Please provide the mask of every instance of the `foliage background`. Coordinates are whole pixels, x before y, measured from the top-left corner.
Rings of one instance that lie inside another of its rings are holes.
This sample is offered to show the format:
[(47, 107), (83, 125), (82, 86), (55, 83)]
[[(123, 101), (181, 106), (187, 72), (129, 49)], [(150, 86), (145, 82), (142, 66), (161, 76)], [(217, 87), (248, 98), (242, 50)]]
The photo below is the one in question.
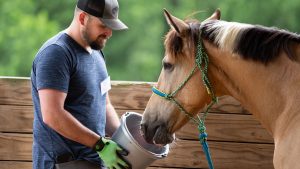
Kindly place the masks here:
[[(192, 17), (202, 20), (211, 15), (216, 8), (221, 8), (222, 20), (241, 22), (269, 26), (273, 26), (299, 33), (300, 27), (300, 0), (268, 0), (264, 1), (258, 0), (158, 0), (119, 0), (120, 8), (120, 12), (119, 17), (129, 26), (130, 30), (119, 32), (114, 32), (112, 37), (104, 50), (107, 60), (107, 66), (112, 80), (151, 81), (156, 81), (161, 69), (161, 60), (164, 54), (163, 43), (163, 38), (169, 28), (164, 19), (162, 9), (166, 8), (174, 15), (183, 19), (195, 12), (200, 12)], [(8, 1), (0, 1), (0, 76), (30, 76), (31, 65), (34, 57), (37, 51), (44, 41), (67, 27), (72, 19), (76, 0), (10, 0)]]

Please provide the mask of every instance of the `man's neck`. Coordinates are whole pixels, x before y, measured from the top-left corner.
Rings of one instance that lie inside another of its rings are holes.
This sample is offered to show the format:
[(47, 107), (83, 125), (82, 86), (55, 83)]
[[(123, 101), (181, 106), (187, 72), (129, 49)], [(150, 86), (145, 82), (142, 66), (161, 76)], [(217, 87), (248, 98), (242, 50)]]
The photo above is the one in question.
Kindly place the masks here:
[(88, 52), (91, 54), (92, 52), (92, 50), (90, 46), (83, 40), (79, 30), (78, 26), (74, 25), (77, 23), (72, 22), (70, 26), (66, 29), (63, 32), (70, 36), (73, 39)]

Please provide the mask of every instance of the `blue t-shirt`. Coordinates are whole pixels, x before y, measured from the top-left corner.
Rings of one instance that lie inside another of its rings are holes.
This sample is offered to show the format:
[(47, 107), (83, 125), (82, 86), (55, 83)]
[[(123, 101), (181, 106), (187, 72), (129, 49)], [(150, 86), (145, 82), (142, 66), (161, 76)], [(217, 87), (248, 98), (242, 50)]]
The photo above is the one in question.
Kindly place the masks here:
[(32, 87), (32, 95), (34, 106), (33, 139), (33, 168), (38, 169), (52, 169), (58, 156), (68, 153), (72, 155), (73, 160), (82, 159), (101, 164), (99, 157), (93, 150), (83, 145), (68, 139), (59, 134), (44, 123), (41, 112), (40, 101), (38, 95), (38, 90), (47, 88), (61, 91), (67, 93), (67, 96), (63, 107), (85, 126), (103, 137), (105, 135), (106, 113), (106, 94), (101, 95), (101, 82), (107, 78), (108, 76), (103, 54), (99, 51), (93, 50), (91, 54), (83, 48), (67, 34), (61, 32), (46, 42), (37, 53), (33, 63), (31, 75)]

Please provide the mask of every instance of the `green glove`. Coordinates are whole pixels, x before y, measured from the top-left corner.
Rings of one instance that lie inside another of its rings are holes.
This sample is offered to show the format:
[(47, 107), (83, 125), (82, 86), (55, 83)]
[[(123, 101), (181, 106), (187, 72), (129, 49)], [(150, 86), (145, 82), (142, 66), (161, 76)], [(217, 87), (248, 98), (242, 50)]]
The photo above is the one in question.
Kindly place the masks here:
[[(115, 169), (130, 168), (128, 164), (121, 158), (119, 154), (124, 154), (124, 150), (120, 147), (114, 141), (101, 137), (99, 141), (96, 144), (94, 148), (96, 152), (97, 152), (99, 156), (103, 161), (105, 165), (108, 169)], [(127, 152), (126, 154), (128, 154)]]

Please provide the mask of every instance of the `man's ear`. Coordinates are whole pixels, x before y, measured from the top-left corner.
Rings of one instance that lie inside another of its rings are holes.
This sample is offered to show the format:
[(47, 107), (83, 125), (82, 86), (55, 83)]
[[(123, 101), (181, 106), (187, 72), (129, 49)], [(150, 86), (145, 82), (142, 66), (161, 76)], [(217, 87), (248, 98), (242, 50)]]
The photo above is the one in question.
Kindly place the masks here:
[(189, 28), (188, 24), (187, 24), (183, 21), (173, 16), (165, 9), (164, 10), (164, 14), (167, 22), (170, 26), (171, 28), (175, 29), (177, 33), (181, 36), (185, 35), (184, 34)]
[(212, 20), (220, 20), (221, 14), (221, 13), (220, 9), (216, 9), (215, 11), (209, 18), (205, 19), (205, 21)]
[(85, 25), (85, 18), (86, 20), (88, 16), (87, 15), (85, 12), (81, 12), (78, 14), (78, 18), (80, 25)]

